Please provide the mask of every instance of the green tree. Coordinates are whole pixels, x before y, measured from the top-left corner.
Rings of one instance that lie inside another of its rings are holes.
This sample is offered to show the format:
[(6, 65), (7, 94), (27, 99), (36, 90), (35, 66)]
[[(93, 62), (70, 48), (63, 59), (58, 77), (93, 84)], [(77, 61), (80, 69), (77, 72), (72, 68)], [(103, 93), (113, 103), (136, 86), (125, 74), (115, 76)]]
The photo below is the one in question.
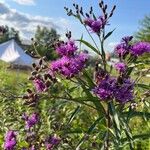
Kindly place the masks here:
[(47, 29), (49, 28), (37, 26), (36, 32), (34, 38), (34, 42), (37, 43), (35, 47), (38, 52), (41, 56), (45, 56), (48, 58), (46, 59), (52, 60), (56, 58), (57, 56), (54, 50), (53, 46), (54, 42), (58, 40), (60, 36), (55, 29), (51, 28), (53, 29)]
[(139, 41), (143, 41), (150, 42), (150, 15), (146, 15), (148, 16), (145, 16), (143, 20), (140, 21), (140, 26), (139, 30), (135, 35), (136, 39)]
[(11, 39), (15, 39), (15, 42), (16, 40), (18, 44), (21, 44), (20, 36), (19, 35), (19, 31), (18, 31), (13, 28), (11, 28), (7, 26), (1, 26), (0, 42), (1, 43), (5, 42)]

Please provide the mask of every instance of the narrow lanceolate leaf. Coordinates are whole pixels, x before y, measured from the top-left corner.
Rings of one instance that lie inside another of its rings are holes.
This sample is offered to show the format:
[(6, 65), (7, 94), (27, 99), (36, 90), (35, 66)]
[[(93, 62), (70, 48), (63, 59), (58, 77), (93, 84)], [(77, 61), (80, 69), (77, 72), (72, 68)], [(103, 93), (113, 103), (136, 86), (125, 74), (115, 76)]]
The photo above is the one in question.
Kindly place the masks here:
[(120, 124), (119, 120), (118, 115), (113, 104), (112, 103), (108, 103), (110, 104), (110, 107), (109, 107), (113, 118), (117, 128), (118, 128), (119, 131), (120, 129)]
[(77, 106), (77, 107), (73, 112), (70, 118), (69, 119), (68, 123), (66, 124), (69, 125), (71, 123), (79, 111), (80, 110), (80, 106)]
[(134, 148), (134, 146), (132, 134), (130, 129), (128, 125), (126, 120), (123, 118), (122, 119), (122, 124), (124, 128), (125, 133), (127, 137), (127, 140), (125, 141), (129, 141), (130, 149), (133, 150)]
[(93, 88), (95, 85), (92, 79), (87, 71), (85, 70), (83, 73), (83, 75), (87, 81), (90, 87)]
[(113, 33), (115, 29), (107, 33), (105, 37), (104, 36), (104, 40), (105, 40)]
[(93, 46), (88, 42), (82, 39), (78, 40), (76, 40), (84, 44), (89, 48), (95, 52), (95, 53), (99, 54), (100, 52)]
[(150, 85), (140, 84), (134, 84), (137, 86), (141, 88), (148, 89), (149, 90), (150, 89)]
[(92, 132), (95, 128), (97, 124), (101, 122), (104, 118), (105, 117), (100, 117), (96, 120), (95, 121), (90, 127), (85, 134), (81, 139), (77, 145), (76, 150), (80, 150), (81, 145), (83, 144), (86, 139), (86, 135), (87, 136), (92, 133)]
[(111, 102), (107, 105), (109, 105), (109, 108), (111, 116), (112, 116), (114, 125), (116, 136), (118, 138), (118, 142), (120, 140), (121, 136), (121, 130), (120, 121), (118, 115), (112, 102)]
[(83, 39), (83, 33), (80, 39), (79, 49), (81, 50), (81, 48), (82, 42), (81, 42)]

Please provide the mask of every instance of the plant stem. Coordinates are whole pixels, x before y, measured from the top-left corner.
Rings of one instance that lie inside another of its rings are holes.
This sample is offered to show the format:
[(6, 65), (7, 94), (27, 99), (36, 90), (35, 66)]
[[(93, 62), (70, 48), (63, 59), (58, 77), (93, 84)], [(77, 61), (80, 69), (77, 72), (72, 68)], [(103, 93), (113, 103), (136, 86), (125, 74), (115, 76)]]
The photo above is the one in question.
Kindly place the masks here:
[[(109, 107), (109, 103), (107, 106), (107, 117), (106, 115), (107, 123), (107, 128), (111, 128), (111, 121)], [(107, 137), (106, 141), (105, 150), (109, 150), (109, 130), (107, 133)]]
[(95, 45), (98, 51), (100, 56), (102, 57), (102, 55), (99, 51), (99, 48), (94, 39), (91, 35), (89, 31), (86, 27), (84, 24), (84, 26), (85, 28), (90, 37)]

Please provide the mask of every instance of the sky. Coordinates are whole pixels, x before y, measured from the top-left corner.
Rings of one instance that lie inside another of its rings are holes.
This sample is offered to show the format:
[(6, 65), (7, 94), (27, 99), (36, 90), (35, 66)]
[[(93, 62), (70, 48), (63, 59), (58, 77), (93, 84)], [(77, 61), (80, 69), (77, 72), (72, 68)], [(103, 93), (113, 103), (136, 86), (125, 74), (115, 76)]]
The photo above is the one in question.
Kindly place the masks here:
[[(79, 22), (75, 18), (67, 16), (65, 11), (64, 6), (71, 8), (73, 3), (77, 3), (84, 8), (85, 11), (89, 9), (91, 5), (98, 16), (102, 15), (98, 6), (98, 0), (0, 0), (0, 25), (7, 25), (16, 29), (20, 31), (21, 37), (26, 40), (28, 40), (33, 36), (36, 29), (37, 25), (44, 26), (51, 28), (55, 28), (58, 32), (63, 38), (66, 31), (70, 30), (72, 31), (72, 35), (74, 39), (79, 39), (83, 34), (85, 39), (90, 40), (85, 30)], [(118, 43), (122, 37), (129, 35), (133, 35), (138, 30), (139, 26), (139, 21), (146, 15), (150, 15), (150, 0), (104, 0), (105, 3), (108, 4), (108, 9), (111, 9), (113, 5), (117, 5), (115, 12), (113, 16), (109, 22), (108, 30), (116, 29), (113, 34), (106, 42), (106, 49), (111, 52), (114, 46), (114, 45)]]

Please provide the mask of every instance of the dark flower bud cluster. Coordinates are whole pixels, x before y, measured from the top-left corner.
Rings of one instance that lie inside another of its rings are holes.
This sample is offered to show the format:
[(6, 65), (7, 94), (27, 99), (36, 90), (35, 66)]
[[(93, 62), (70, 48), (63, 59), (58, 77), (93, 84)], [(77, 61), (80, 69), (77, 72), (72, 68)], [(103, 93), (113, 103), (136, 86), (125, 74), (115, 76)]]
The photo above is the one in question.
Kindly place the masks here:
[(116, 6), (113, 7), (110, 13), (107, 13), (107, 4), (106, 6), (102, 0), (99, 4), (100, 8), (102, 12), (102, 13), (103, 14), (98, 17), (96, 17), (93, 11), (93, 7), (90, 7), (90, 9), (89, 13), (85, 13), (83, 12), (83, 8), (76, 4), (73, 4), (74, 7), (76, 11), (74, 12), (73, 13), (72, 9), (69, 9), (65, 7), (65, 11), (66, 10), (68, 15), (71, 16), (73, 16), (79, 19), (81, 23), (89, 27), (91, 31), (97, 33), (99, 35), (101, 31), (108, 23), (109, 18), (112, 17), (114, 11), (116, 7)]
[(30, 106), (28, 107), (32, 107), (36, 106), (38, 99), (38, 95), (29, 89), (27, 89), (27, 94), (23, 96), (23, 98), (25, 101), (25, 103), (23, 104)]
[(5, 150), (14, 150), (17, 143), (17, 142), (16, 138), (17, 134), (15, 131), (11, 130), (7, 132), (5, 136), (5, 140), (4, 147)]
[(39, 60), (39, 64), (38, 65), (34, 63), (33, 66), (34, 69), (32, 73), (31, 71), (31, 78), (30, 76), (29, 80), (32, 80), (36, 90), (37, 93), (38, 91), (38, 93), (47, 91), (48, 89), (52, 84), (52, 83), (56, 82), (56, 78), (51, 74), (48, 72), (46, 72), (46, 71), (48, 67), (46, 63), (45, 62), (45, 58), (43, 58)]

